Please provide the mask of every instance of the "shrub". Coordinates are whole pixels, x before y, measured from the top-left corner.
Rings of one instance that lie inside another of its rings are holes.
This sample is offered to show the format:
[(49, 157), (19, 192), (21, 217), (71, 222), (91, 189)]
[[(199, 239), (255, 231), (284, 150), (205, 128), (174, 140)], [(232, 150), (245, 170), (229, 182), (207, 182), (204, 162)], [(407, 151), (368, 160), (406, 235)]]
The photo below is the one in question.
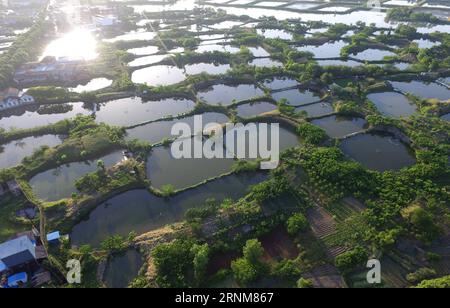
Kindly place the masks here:
[(272, 271), (272, 275), (282, 279), (290, 280), (294, 279), (300, 275), (300, 269), (298, 265), (295, 261), (291, 260), (284, 259), (276, 264), (273, 269)]
[(313, 283), (309, 280), (304, 278), (300, 278), (297, 282), (297, 287), (300, 288), (313, 288)]
[(327, 138), (327, 134), (326, 133), (323, 129), (308, 122), (304, 122), (297, 127), (297, 133), (307, 142), (313, 144), (318, 144), (322, 142)]
[(367, 260), (368, 255), (365, 249), (361, 247), (358, 247), (350, 251), (346, 252), (339, 256), (335, 258), (335, 265), (341, 270), (347, 270), (351, 269)]
[(407, 281), (411, 283), (417, 283), (425, 279), (427, 279), (431, 278), (436, 275), (436, 271), (434, 269), (426, 268), (420, 268), (415, 272), (411, 273), (406, 276)]
[(112, 236), (106, 239), (101, 243), (100, 247), (104, 250), (106, 250), (112, 253), (120, 252), (121, 251), (126, 248), (126, 242), (121, 236), (117, 235), (116, 236)]
[(417, 287), (418, 288), (450, 288), (450, 275), (439, 278), (430, 280), (425, 280), (420, 283)]

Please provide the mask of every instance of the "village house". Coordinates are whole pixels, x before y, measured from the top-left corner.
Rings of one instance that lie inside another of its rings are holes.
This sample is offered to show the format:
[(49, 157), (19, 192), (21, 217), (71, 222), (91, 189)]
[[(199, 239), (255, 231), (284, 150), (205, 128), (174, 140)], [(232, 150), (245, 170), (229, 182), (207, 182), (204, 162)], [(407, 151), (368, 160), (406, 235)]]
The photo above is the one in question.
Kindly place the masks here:
[(22, 65), (19, 69), (17, 69), (14, 75), (14, 81), (21, 86), (26, 86), (52, 82), (62, 83), (69, 82), (75, 82), (87, 79), (89, 75), (87, 68), (87, 63), (83, 60), (72, 60), (65, 58), (46, 57), (41, 62), (33, 62)]
[(0, 91), (0, 111), (6, 110), (19, 107), (26, 105), (33, 104), (35, 101), (33, 97), (29, 95), (25, 94), (21, 94), (19, 90), (14, 88), (9, 88), (2, 91)]
[(35, 228), (34, 230), (19, 234), (10, 240), (0, 244), (0, 278), (2, 279), (0, 288), (10, 288), (41, 285), (51, 280), (50, 274), (41, 267), (41, 262), (47, 258), (46, 252), (39, 238), (39, 233)]
[(93, 17), (93, 21), (96, 27), (110, 27), (119, 24), (119, 19), (116, 17), (112, 15), (96, 15), (94, 16)]

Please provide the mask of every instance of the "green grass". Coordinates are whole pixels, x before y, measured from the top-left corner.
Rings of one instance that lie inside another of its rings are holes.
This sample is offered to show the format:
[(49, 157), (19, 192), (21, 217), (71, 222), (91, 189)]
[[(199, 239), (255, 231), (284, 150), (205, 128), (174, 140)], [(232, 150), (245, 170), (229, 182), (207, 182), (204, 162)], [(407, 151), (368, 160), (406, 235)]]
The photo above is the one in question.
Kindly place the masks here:
[(16, 216), (16, 212), (29, 206), (28, 202), (24, 198), (8, 196), (3, 196), (3, 198), (0, 202), (0, 225), (2, 226), (0, 229), (0, 243), (10, 238), (16, 234), (22, 232), (31, 230), (31, 223), (27, 220), (20, 218)]

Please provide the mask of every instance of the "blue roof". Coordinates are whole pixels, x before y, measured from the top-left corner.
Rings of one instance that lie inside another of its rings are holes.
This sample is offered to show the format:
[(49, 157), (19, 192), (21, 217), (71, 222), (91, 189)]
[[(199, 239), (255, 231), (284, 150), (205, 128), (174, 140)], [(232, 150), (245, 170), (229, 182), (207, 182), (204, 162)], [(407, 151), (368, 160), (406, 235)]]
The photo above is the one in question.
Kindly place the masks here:
[(0, 272), (4, 271), (8, 269), (6, 265), (0, 260)]
[(25, 260), (19, 260), (16, 262), (28, 261), (35, 257), (35, 247), (30, 239), (25, 235), (18, 238), (0, 244), (0, 258), (6, 265), (10, 267), (16, 265), (9, 264), (6, 260), (13, 263), (15, 262), (7, 258), (12, 258), (21, 259), (16, 257), (22, 253), (30, 253), (25, 257), (24, 255)]
[(58, 231), (55, 232), (47, 234), (47, 241), (51, 242), (52, 241), (59, 240), (60, 238), (60, 232)]
[(8, 285), (11, 287), (16, 287), (18, 286), (18, 282), (20, 281), (24, 283), (28, 282), (28, 277), (26, 273), (24, 272), (23, 272), (8, 277)]

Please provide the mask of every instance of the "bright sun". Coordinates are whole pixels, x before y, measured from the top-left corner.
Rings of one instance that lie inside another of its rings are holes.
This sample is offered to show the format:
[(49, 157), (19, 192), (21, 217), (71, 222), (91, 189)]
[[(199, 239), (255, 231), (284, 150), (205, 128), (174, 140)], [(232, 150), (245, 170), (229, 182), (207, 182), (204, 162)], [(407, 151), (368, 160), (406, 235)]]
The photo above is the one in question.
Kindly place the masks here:
[(96, 40), (90, 31), (85, 29), (76, 29), (72, 31), (67, 33), (62, 37), (53, 41), (49, 44), (44, 52), (43, 57), (49, 56), (53, 56), (57, 58), (66, 57), (73, 60), (79, 59), (90, 60), (95, 59), (98, 55), (96, 49), (97, 44)]

